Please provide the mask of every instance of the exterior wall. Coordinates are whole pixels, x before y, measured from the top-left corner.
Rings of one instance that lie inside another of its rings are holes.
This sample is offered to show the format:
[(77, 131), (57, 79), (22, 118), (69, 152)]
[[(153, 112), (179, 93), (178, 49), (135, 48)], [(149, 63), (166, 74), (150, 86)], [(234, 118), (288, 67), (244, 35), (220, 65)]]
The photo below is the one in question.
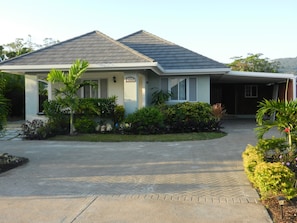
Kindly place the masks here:
[(198, 76), (197, 79), (197, 101), (202, 102), (210, 103), (210, 76)]
[[(122, 72), (86, 72), (82, 77), (82, 79), (89, 80), (94, 80), (107, 79), (107, 97), (117, 96), (117, 104), (122, 105), (124, 105), (124, 84), (123, 86), (124, 80), (124, 73)], [(114, 76), (116, 81), (115, 83), (114, 81)]]

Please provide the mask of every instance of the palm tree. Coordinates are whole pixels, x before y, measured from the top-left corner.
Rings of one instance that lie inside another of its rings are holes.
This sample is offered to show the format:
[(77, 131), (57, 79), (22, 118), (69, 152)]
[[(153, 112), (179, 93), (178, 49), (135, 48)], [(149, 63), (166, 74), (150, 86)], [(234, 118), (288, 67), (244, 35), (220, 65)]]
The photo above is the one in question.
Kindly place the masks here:
[[(265, 133), (271, 129), (277, 127), (280, 132), (284, 132), (284, 131), (289, 128), (293, 135), (297, 129), (297, 101), (291, 101), (283, 100), (285, 101), (277, 100), (266, 100), (266, 99), (259, 103), (259, 108), (256, 115), (256, 119), (258, 126), (256, 130), (258, 138), (262, 138)], [(275, 117), (273, 120), (265, 120), (265, 116)]]
[(86, 85), (91, 85), (87, 82), (80, 82), (80, 78), (87, 69), (89, 64), (87, 61), (81, 60), (76, 60), (67, 73), (62, 72), (64, 71), (54, 69), (50, 71), (48, 75), (47, 80), (53, 83), (57, 82), (59, 83), (63, 83), (63, 86), (56, 90), (56, 96), (57, 100), (63, 108), (69, 109), (70, 115), (70, 135), (74, 135), (74, 114), (79, 104), (79, 97), (77, 93), (80, 88)]

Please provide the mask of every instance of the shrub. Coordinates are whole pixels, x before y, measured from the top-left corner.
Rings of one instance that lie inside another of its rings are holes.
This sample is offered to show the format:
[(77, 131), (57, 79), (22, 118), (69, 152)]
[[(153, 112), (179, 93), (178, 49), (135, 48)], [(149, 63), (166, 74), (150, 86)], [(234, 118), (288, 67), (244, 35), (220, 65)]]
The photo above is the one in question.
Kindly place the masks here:
[(256, 166), (254, 174), (254, 179), (256, 187), (259, 189), (262, 199), (266, 199), (273, 196), (277, 196), (282, 195), (288, 199), (292, 199), (296, 194), (296, 190), (294, 186), (295, 184), (295, 174), (289, 169), (285, 166), (277, 162), (273, 163), (269, 163), (263, 162)]
[(249, 180), (252, 184), (255, 184), (254, 173), (257, 165), (263, 162), (264, 162), (264, 157), (262, 152), (256, 147), (248, 144), (245, 150), (242, 154), (244, 170)]
[(124, 129), (127, 131), (138, 134), (154, 134), (159, 133), (162, 131), (164, 124), (164, 117), (161, 111), (156, 107), (145, 107), (138, 110), (132, 114), (128, 115), (125, 121), (125, 122), (130, 123), (130, 128)]
[(215, 120), (211, 112), (211, 107), (209, 104), (201, 102), (183, 102), (185, 103), (180, 103), (173, 105), (163, 106), (162, 109), (164, 113), (165, 121), (165, 125), (169, 127), (171, 132), (182, 132), (205, 131), (213, 131), (215, 124)]
[(39, 140), (48, 138), (49, 137), (54, 135), (54, 126), (50, 123), (45, 123), (44, 121), (35, 119), (31, 122), (27, 120), (26, 123), (21, 126), (22, 130), (22, 134), (25, 138), (33, 140), (34, 139), (39, 139)]
[(273, 137), (270, 139), (259, 139), (257, 145), (257, 146), (262, 152), (266, 153), (272, 150), (275, 152), (276, 151), (283, 151), (287, 147), (287, 143), (285, 138), (277, 138)]
[(124, 106), (120, 105), (116, 105), (118, 106), (115, 106), (114, 113), (114, 122), (115, 126), (117, 123), (118, 125), (123, 122), (123, 121), (125, 117), (125, 111)]
[(152, 102), (150, 102), (154, 105), (160, 105), (165, 104), (166, 100), (167, 102), (168, 100), (173, 94), (170, 92), (166, 92), (162, 90), (157, 90), (153, 92), (152, 97)]
[(75, 129), (78, 133), (94, 133), (96, 129), (97, 124), (94, 120), (94, 118), (86, 116), (82, 116), (80, 117), (75, 119), (74, 125)]
[(76, 112), (78, 114), (92, 115), (96, 115), (102, 118), (111, 118), (113, 119), (115, 107), (116, 107), (116, 97), (114, 96), (115, 97), (105, 98), (89, 98), (79, 99), (79, 106)]
[(48, 119), (48, 122), (51, 127), (55, 133), (56, 134), (67, 134), (69, 131), (69, 115), (67, 111), (68, 110), (62, 109), (62, 106), (56, 100), (52, 100), (50, 101), (46, 101), (43, 103), (44, 111), (45, 114)]

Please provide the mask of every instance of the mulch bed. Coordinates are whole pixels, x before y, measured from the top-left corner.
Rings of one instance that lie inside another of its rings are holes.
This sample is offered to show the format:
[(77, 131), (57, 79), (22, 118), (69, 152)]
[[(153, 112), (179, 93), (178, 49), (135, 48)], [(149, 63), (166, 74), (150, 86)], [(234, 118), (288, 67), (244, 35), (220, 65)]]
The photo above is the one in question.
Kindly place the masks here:
[(17, 167), (27, 163), (29, 162), (29, 159), (24, 157), (19, 157), (10, 155), (6, 153), (2, 154), (0, 154), (0, 173), (2, 173), (9, 170)]
[(281, 209), (277, 198), (271, 198), (264, 201), (262, 201), (262, 203), (267, 209), (274, 223), (296, 223), (297, 221), (297, 198), (295, 198), (289, 201), (285, 201), (285, 203), (283, 207), (283, 217), (282, 214)]

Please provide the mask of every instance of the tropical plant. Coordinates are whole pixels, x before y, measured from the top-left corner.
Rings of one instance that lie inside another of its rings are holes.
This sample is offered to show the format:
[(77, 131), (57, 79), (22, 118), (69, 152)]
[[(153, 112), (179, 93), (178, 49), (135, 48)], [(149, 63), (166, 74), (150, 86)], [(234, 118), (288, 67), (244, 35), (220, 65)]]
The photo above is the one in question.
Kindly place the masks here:
[(4, 97), (4, 96), (0, 94), (0, 131), (2, 131), (3, 130), (6, 123), (7, 117), (9, 110), (8, 102), (10, 102), (5, 98)]
[[(282, 134), (285, 130), (289, 128), (291, 134), (295, 134), (297, 126), (297, 101), (291, 101), (271, 100), (263, 99), (265, 100), (259, 103), (259, 108), (256, 114), (256, 119), (258, 127), (257, 126), (256, 131), (258, 138), (262, 138), (266, 132), (273, 128), (277, 128)], [(276, 117), (274, 118), (266, 119), (267, 115), (269, 117)]]
[(87, 70), (89, 63), (83, 60), (76, 60), (67, 73), (62, 72), (64, 71), (54, 69), (50, 71), (48, 75), (47, 80), (53, 83), (63, 83), (63, 86), (56, 90), (56, 95), (57, 101), (61, 104), (64, 109), (69, 109), (70, 119), (70, 135), (74, 134), (74, 114), (79, 105), (79, 97), (76, 92), (82, 87), (88, 85), (93, 85), (89, 82), (80, 82), (80, 79), (85, 71)]
[(2, 76), (0, 79), (0, 130), (1, 132), (4, 128), (7, 118), (7, 117), (9, 110), (8, 99), (7, 99), (3, 96), (3, 92), (5, 85), (5, 80)]
[(155, 105), (160, 105), (165, 104), (166, 100), (167, 102), (168, 100), (172, 95), (172, 93), (170, 92), (165, 92), (162, 90), (157, 90), (152, 93), (152, 104)]

